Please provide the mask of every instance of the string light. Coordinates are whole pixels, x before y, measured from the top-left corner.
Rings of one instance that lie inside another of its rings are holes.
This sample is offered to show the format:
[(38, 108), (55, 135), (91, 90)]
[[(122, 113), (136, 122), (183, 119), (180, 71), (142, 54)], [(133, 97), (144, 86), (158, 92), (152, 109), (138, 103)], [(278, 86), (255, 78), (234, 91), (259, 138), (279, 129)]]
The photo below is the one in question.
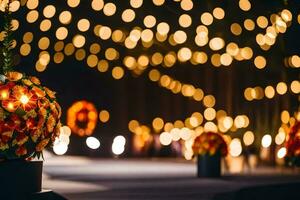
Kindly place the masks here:
[(86, 143), (87, 145), (90, 149), (94, 149), (94, 150), (99, 148), (100, 146), (100, 142), (97, 138), (93, 137), (89, 137), (86, 139)]
[(287, 153), (287, 149), (284, 147), (283, 147), (279, 149), (277, 153), (277, 157), (280, 159), (284, 158), (285, 157)]
[[(262, 99), (264, 95), (269, 99), (271, 99), (275, 97), (275, 92), (280, 95), (283, 95), (287, 93), (288, 87), (286, 83), (284, 82), (280, 82), (275, 86), (277, 87), (270, 86), (270, 85), (265, 88), (263, 92), (263, 89), (260, 87), (250, 88), (250, 87), (245, 89), (244, 92), (244, 96), (246, 100), (251, 101), (255, 99), (258, 100)], [(300, 82), (297, 80), (295, 80), (291, 82), (290, 86), (292, 93), (297, 94), (299, 94), (300, 92)]]
[(242, 146), (240, 140), (241, 139), (236, 138), (232, 140), (229, 146), (229, 152), (231, 156), (236, 157), (240, 156), (242, 152)]
[(246, 146), (249, 146), (253, 144), (255, 139), (254, 133), (250, 131), (247, 131), (243, 136), (243, 141)]
[[(62, 25), (54, 29), (55, 37), (63, 43), (53, 44), (48, 37), (38, 38), (30, 32), (24, 34), (23, 39), (24, 44), (20, 44), (20, 55), (25, 56), (31, 55), (32, 41), (37, 40), (38, 47), (41, 51), (35, 66), (37, 71), (42, 72), (46, 70), (50, 62), (61, 63), (65, 56), (73, 56), (78, 60), (85, 60), (88, 66), (97, 68), (101, 73), (110, 70), (113, 79), (121, 79), (125, 74), (124, 69), (130, 70), (134, 76), (141, 75), (148, 67), (161, 65), (166, 68), (174, 67), (176, 63), (189, 61), (194, 65), (204, 64), (210, 61), (214, 67), (229, 66), (235, 61), (251, 60), (257, 69), (264, 69), (270, 64), (264, 56), (255, 54), (253, 47), (243, 47), (239, 44), (233, 42), (229, 43), (218, 34), (212, 38), (207, 27), (225, 18), (225, 10), (220, 7), (213, 8), (212, 13), (206, 12), (200, 13), (200, 20), (202, 24), (196, 27), (189, 12), (195, 7), (192, 0), (175, 1), (185, 13), (178, 16), (178, 24), (183, 30), (174, 30), (173, 24), (161, 20), (158, 16), (150, 15), (144, 16), (142, 27), (128, 26), (134, 29), (112, 30), (109, 24), (104, 25), (96, 24), (92, 27), (91, 20), (87, 18), (75, 21), (69, 9), (79, 9), (81, 0), (68, 0), (67, 3), (70, 8), (59, 13), (57, 9), (52, 5), (43, 6), (42, 12), (35, 10), (39, 7), (40, 1), (28, 0), (26, 5), (29, 10), (26, 14), (27, 23), (38, 23), (40, 30), (45, 33), (53, 28), (52, 20), (57, 15), (59, 21)], [(203, 113), (205, 119), (217, 118), (222, 122), (220, 127), (226, 129), (241, 127), (247, 121), (242, 117), (233, 118), (226, 115), (222, 121), (217, 116), (217, 111), (213, 108), (216, 104), (215, 97), (204, 94), (203, 90), (191, 84), (182, 82), (166, 74), (161, 73), (158, 69), (149, 69), (148, 78), (167, 90), (199, 102), (203, 101), (206, 113)], [(293, 17), (289, 10), (285, 9), (276, 15), (272, 15), (269, 20), (264, 16), (260, 16), (255, 19), (246, 19), (239, 23), (231, 22), (230, 30), (236, 37), (245, 32), (260, 29), (265, 32), (256, 35), (256, 41), (263, 50), (268, 50), (275, 44), (278, 35), (285, 33)], [(276, 85), (264, 87), (259, 86), (244, 89), (245, 99), (249, 101), (266, 98), (271, 99), (277, 95), (285, 95), (289, 90), (294, 94), (300, 94), (300, 85), (298, 79), (288, 83), (283, 81)], [(134, 24), (138, 14), (138, 9), (142, 8), (145, 3), (141, 0), (129, 2), (131, 7), (121, 11), (115, 3), (106, 3), (102, 0), (93, 0), (90, 6), (96, 12), (101, 11), (107, 18), (114, 15), (122, 17), (123, 22)], [(111, 40), (119, 45), (123, 45), (130, 50), (141, 47), (154, 48), (158, 45), (181, 45), (178, 49), (167, 52), (155, 50), (152, 55), (144, 55), (144, 52), (125, 57), (114, 48), (101, 44), (106, 41), (100, 41), (98, 46), (94, 45), (87, 41), (86, 33), (90, 30), (102, 40)], [(297, 68), (300, 66), (299, 55), (291, 55), (285, 59), (286, 66)], [(77, 23), (77, 27), (80, 32), (72, 36), (72, 43), (62, 42), (70, 37), (68, 26), (71, 22)], [(249, 11), (252, 6), (250, 0), (239, 0), (238, 5), (242, 11)], [(198, 46), (202, 47), (208, 44), (213, 53), (196, 51), (192, 50)], [(197, 126), (200, 122), (198, 118), (190, 117), (188, 125)], [(164, 6), (165, 0), (151, 0), (155, 6)], [(188, 27), (195, 28), (196, 35), (192, 37), (186, 29)], [(9, 98), (9, 93), (1, 93), (0, 98)], [(14, 12), (19, 9), (18, 2), (13, 5)], [(194, 41), (193, 46), (189, 46), (191, 37)], [(18, 22), (14, 23), (14, 28), (18, 30)], [(98, 54), (103, 52), (106, 56), (102, 58)], [(51, 46), (53, 46), (55, 51), (52, 55)], [(27, 102), (26, 98), (22, 98), (21, 102)], [(220, 51), (226, 47), (226, 52)], [(118, 60), (123, 63), (113, 63)], [(214, 127), (209, 122), (207, 126)], [(43, 17), (48, 19), (41, 19)]]
[(265, 135), (264, 135), (262, 139), (262, 142), (261, 143), (264, 148), (268, 148), (272, 143), (272, 139), (271, 135), (267, 135), (269, 134)]
[[(101, 39), (108, 40), (113, 35), (113, 41), (118, 42), (125, 41), (125, 46), (130, 49), (137, 47), (137, 40), (125, 39), (121, 30), (113, 31), (108, 26), (96, 25), (95, 28), (97, 27), (96, 35), (98, 34)], [(142, 36), (143, 45), (148, 48), (152, 45), (154, 36), (161, 42), (165, 41), (166, 37), (170, 30), (169, 24), (165, 22), (160, 22), (157, 26), (157, 32), (155, 35), (150, 30), (146, 29), (142, 31)], [(212, 55), (212, 64), (217, 67), (221, 65), (228, 66), (232, 64), (232, 58), (229, 56), (235, 56), (236, 59), (241, 60), (237, 53), (237, 49), (235, 46), (233, 51), (228, 51), (228, 54), (216, 54)], [(95, 11), (99, 11), (103, 9), (103, 13), (107, 16), (111, 16), (116, 13), (117, 7), (115, 3), (104, 3), (103, 0), (93, 0), (90, 5)], [(206, 12), (202, 13), (200, 17), (202, 23), (207, 26), (213, 23), (213, 17), (220, 20), (224, 19), (225, 11), (220, 7), (215, 7), (212, 13)], [(259, 28), (266, 28), (266, 33), (265, 37), (271, 38), (272, 42), (266, 42), (270, 45), (273, 45), (273, 38), (278, 35), (275, 29), (268, 25), (268, 20), (263, 16), (259, 16), (256, 21)], [(278, 29), (279, 32), (283, 32), (281, 27), (285, 27), (285, 24), (291, 20), (291, 11), (284, 9), (280, 14), (280, 18), (272, 21)], [(202, 46), (206, 45), (209, 40), (207, 37), (208, 30), (204, 31), (200, 31), (200, 27), (206, 27), (202, 25), (197, 27), (197, 34), (195, 38), (196, 45)], [(186, 42), (188, 37), (184, 31), (178, 30), (169, 38), (178, 44), (182, 44)], [(33, 9), (38, 8), (38, 2), (28, 1), (26, 5), (32, 12), (29, 22), (33, 23), (38, 19), (38, 12)], [(122, 17), (125, 22), (132, 22), (135, 17), (135, 11), (132, 9), (125, 9), (122, 13)], [(191, 17), (187, 14), (181, 14), (178, 23), (184, 28), (189, 27), (192, 22)], [(62, 24), (69, 24), (72, 19), (72, 14), (66, 10), (59, 14), (59, 19)], [(43, 14), (48, 18), (52, 18), (56, 13), (56, 8), (52, 5), (48, 5), (44, 7)], [(149, 15), (144, 18), (144, 25), (148, 28), (153, 28), (156, 24), (156, 17), (152, 15)], [(88, 19), (82, 19), (78, 21), (78, 29), (83, 32), (89, 29), (90, 23)], [(220, 40), (216, 42), (216, 38), (210, 39), (210, 47), (214, 50), (218, 50), (224, 46), (224, 41)], [(180, 2), (181, 8), (186, 11), (190, 11), (194, 6), (192, 0), (184, 0)], [(78, 36), (73, 38), (74, 46), (78, 48), (84, 47), (85, 43), (85, 37)], [(61, 40), (66, 39), (68, 30), (64, 27), (57, 30), (57, 38)], [(251, 8), (251, 3), (247, 0), (239, 0), (239, 6), (242, 10), (247, 11)], [(251, 50), (249, 47), (241, 49), (241, 54), (244, 59), (249, 59), (253, 56)], [(252, 30), (256, 27), (252, 19), (245, 19), (244, 24), (246, 30)], [(231, 27), (231, 31), (238, 36), (242, 30), (240, 24), (234, 23)], [(207, 58), (200, 60), (196, 52), (195, 56), (191, 57), (191, 62), (194, 64), (203, 64)], [(142, 7), (144, 1), (140, 0), (138, 1), (131, 1), (130, 4), (134, 9), (138, 9)], [(256, 56), (255, 65), (260, 69), (265, 67), (265, 61)], [(30, 54), (30, 47), (27, 45), (22, 45), (22, 55), (26, 56)], [(66, 1), (71, 8), (75, 8), (79, 6), (81, 2), (80, 0), (74, 1)], [(153, 0), (154, 5), (159, 6), (164, 4), (164, 0)], [(55, 54), (56, 59), (54, 59), (56, 63), (62, 62), (62, 56), (59, 54)], [(166, 66), (172, 66), (176, 63), (172, 62), (165, 62)], [(43, 25), (43, 31), (48, 30), (50, 26)], [(79, 53), (76, 53), (78, 60), (82, 60), (82, 56), (78, 56)], [(42, 51), (49, 45), (45, 45), (46, 47), (42, 47)], [(186, 59), (184, 58), (179, 61), (186, 61)], [(44, 24), (48, 23), (46, 20)]]

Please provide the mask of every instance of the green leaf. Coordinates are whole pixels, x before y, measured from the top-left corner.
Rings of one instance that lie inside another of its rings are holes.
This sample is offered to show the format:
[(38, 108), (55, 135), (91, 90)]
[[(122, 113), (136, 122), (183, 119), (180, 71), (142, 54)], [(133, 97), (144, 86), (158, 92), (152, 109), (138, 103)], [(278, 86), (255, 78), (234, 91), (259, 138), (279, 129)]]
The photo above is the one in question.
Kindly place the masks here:
[(17, 115), (22, 117), (22, 116), (26, 115), (26, 113), (23, 109), (19, 107), (15, 112)]

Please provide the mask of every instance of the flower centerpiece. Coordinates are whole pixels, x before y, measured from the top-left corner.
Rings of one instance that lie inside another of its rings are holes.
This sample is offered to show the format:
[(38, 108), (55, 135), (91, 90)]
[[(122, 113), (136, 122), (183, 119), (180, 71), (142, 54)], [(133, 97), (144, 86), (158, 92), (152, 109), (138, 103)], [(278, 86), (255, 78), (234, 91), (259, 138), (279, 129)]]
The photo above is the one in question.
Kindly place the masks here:
[(0, 44), (0, 125), (0, 178), (1, 195), (9, 195), (9, 199), (20, 199), (19, 197), (29, 195), (33, 193), (41, 191), (42, 161), (32, 161), (32, 158), (38, 158), (43, 157), (42, 151), (47, 147), (52, 145), (55, 139), (59, 134), (60, 125), (61, 109), (56, 99), (55, 92), (46, 87), (42, 86), (40, 81), (37, 77), (29, 76), (13, 70), (13, 39), (12, 14), (10, 10), (10, 4), (13, 0), (0, 0), (0, 11), (4, 11), (4, 21), (3, 25), (4, 39)]
[(35, 77), (28, 77), (18, 72), (8, 72), (4, 77), (2, 74), (2, 81), (0, 81), (0, 158), (9, 160), (14, 159), (24, 159), (34, 157), (40, 157), (44, 148), (52, 144), (59, 133), (60, 125), (61, 108), (60, 107), (56, 100), (55, 93), (46, 87), (41, 86), (40, 80)]
[(293, 166), (300, 167), (300, 121), (298, 121), (294, 124), (295, 125), (291, 127), (287, 137), (286, 144), (285, 144), (287, 151), (285, 158), (286, 164), (289, 166)]
[(207, 132), (203, 133), (194, 140), (194, 143), (192, 147), (193, 149), (194, 155), (197, 156), (198, 171), (198, 177), (220, 177), (221, 175), (221, 158), (222, 156), (226, 156), (228, 152), (228, 148), (226, 143), (221, 134), (212, 132)]

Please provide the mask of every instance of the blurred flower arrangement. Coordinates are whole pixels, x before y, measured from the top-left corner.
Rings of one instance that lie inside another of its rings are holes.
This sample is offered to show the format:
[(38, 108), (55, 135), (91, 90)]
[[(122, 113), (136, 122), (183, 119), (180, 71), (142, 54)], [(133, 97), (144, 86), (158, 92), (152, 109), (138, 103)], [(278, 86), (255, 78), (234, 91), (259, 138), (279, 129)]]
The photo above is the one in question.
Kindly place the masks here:
[(300, 121), (297, 121), (291, 128), (287, 137), (286, 144), (287, 153), (285, 159), (287, 165), (291, 166), (295, 166), (299, 167), (300, 165)]
[(35, 77), (27, 77), (20, 73), (16, 72), (8, 72), (5, 76), (1, 76), (2, 80), (0, 84), (0, 156), (9, 159), (33, 157), (40, 157), (44, 148), (52, 144), (59, 133), (60, 129), (60, 125), (61, 109), (56, 100), (55, 93), (46, 87), (41, 86), (40, 80)]
[(71, 128), (72, 132), (82, 137), (84, 136), (88, 136), (92, 135), (95, 128), (96, 128), (97, 122), (97, 111), (95, 105), (89, 102), (85, 101), (79, 101), (75, 103), (69, 108), (69, 109), (67, 113), (67, 125)]
[(194, 143), (192, 147), (195, 156), (196, 155), (204, 155), (208, 154), (208, 155), (212, 156), (220, 152), (222, 156), (226, 156), (228, 152), (228, 149), (227, 144), (221, 135), (217, 133), (211, 132), (207, 132), (203, 133), (194, 140)]

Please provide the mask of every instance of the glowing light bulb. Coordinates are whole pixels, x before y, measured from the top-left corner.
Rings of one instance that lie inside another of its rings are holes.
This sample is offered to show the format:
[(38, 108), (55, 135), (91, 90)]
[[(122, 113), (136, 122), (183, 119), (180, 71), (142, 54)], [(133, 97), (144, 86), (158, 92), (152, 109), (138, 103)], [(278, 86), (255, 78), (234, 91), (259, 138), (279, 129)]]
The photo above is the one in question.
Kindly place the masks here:
[(14, 105), (11, 101), (9, 104), (8, 102), (8, 109), (10, 110), (14, 110)]
[(262, 146), (265, 148), (271, 147), (270, 146), (272, 143), (272, 139), (271, 135), (264, 135), (262, 139)]
[(284, 147), (283, 147), (279, 149), (277, 153), (277, 157), (280, 159), (284, 158), (285, 157), (287, 153), (287, 149)]
[(3, 100), (7, 99), (8, 97), (8, 92), (7, 91), (3, 91), (2, 93), (1, 91), (1, 96)]
[(20, 102), (25, 105), (26, 104), (30, 101), (29, 100), (28, 96), (24, 95), (22, 95), (20, 99)]
[(93, 137), (89, 137), (86, 139), (86, 143), (89, 148), (94, 149), (98, 149), (100, 146), (100, 142), (97, 138)]
[(115, 137), (112, 145), (112, 151), (116, 156), (117, 154), (117, 156), (122, 154), (125, 150), (125, 148), (126, 140), (124, 136), (118, 135), (120, 136)]
[(54, 153), (58, 155), (64, 155), (68, 150), (68, 146), (64, 144), (57, 144), (59, 145), (54, 145), (53, 148)]
[(240, 140), (237, 138), (236, 138), (232, 140), (229, 146), (229, 152), (231, 156), (236, 157), (240, 156), (242, 152), (242, 146)]

